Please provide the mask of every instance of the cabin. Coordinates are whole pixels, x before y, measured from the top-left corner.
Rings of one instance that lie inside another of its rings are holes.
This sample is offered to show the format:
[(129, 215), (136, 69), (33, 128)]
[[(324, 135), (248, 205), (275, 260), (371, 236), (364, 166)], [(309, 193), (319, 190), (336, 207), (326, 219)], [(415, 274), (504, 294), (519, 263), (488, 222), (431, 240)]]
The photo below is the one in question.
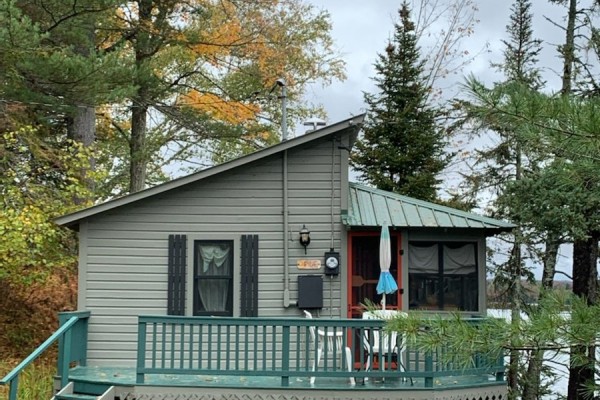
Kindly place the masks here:
[[(504, 360), (489, 360), (474, 354), (471, 368), (458, 367), (437, 354), (428, 354), (407, 347), (396, 335), (373, 334), (384, 327), (384, 319), (364, 319), (364, 303), (382, 301), (376, 289), (380, 273), (379, 250), (382, 226), (389, 226), (391, 256), (390, 271), (399, 289), (385, 296), (386, 312), (460, 313), (475, 321), (486, 313), (486, 237), (513, 229), (509, 223), (387, 192), (349, 181), (349, 153), (363, 124), (364, 114), (304, 134), (220, 165), (58, 218), (55, 223), (79, 232), (78, 310), (60, 314), (60, 327), (49, 341), (59, 341), (59, 364), (55, 399), (78, 398), (117, 399), (318, 398), (505, 399)], [(16, 372), (3, 382), (13, 383)]]

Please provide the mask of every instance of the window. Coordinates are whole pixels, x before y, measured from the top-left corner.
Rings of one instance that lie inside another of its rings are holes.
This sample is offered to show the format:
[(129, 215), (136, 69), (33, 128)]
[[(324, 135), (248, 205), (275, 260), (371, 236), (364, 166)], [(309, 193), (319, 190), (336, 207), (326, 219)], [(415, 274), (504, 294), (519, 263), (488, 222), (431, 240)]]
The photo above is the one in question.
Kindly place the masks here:
[(193, 315), (233, 316), (233, 241), (225, 240), (200, 240), (194, 242), (194, 284)]
[(478, 288), (476, 243), (434, 242), (410, 242), (409, 247), (408, 263), (409, 279), (409, 308), (414, 309), (458, 311), (478, 311)]

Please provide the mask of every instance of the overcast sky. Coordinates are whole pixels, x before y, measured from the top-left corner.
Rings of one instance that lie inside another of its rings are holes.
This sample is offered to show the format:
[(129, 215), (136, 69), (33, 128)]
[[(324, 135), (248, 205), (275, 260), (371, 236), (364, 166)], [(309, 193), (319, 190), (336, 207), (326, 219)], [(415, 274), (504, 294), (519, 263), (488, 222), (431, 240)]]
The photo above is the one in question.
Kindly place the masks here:
[[(375, 74), (373, 65), (379, 52), (383, 51), (393, 32), (393, 25), (396, 21), (401, 0), (307, 0), (318, 8), (328, 10), (333, 24), (332, 34), (337, 49), (346, 63), (347, 79), (324, 88), (319, 85), (310, 86), (305, 97), (311, 102), (323, 105), (328, 114), (328, 123), (332, 123), (366, 111), (362, 92), (376, 93), (372, 78)], [(463, 48), (473, 54), (480, 54), (461, 73), (453, 76), (451, 82), (446, 85), (463, 83), (465, 75), (473, 74), (490, 85), (502, 77), (490, 67), (490, 62), (501, 62), (503, 47), (501, 40), (507, 37), (506, 27), (509, 23), (511, 0), (475, 0), (479, 8), (476, 17), (480, 21), (475, 27), (475, 34), (464, 40)], [(551, 4), (546, 0), (533, 0), (533, 23), (534, 37), (544, 40), (544, 50), (540, 57), (539, 65), (544, 71), (544, 78), (548, 84), (549, 90), (556, 90), (561, 86), (559, 77), (561, 62), (556, 53), (556, 45), (564, 41), (562, 33), (549, 19), (561, 24), (565, 11), (563, 7)], [(572, 250), (566, 245), (561, 251), (558, 262), (558, 270), (570, 271), (571, 267), (570, 255)], [(454, 86), (454, 95), (460, 96), (459, 87)], [(536, 275), (539, 280), (541, 271), (537, 270)], [(446, 89), (446, 93), (452, 93), (452, 89)], [(301, 131), (305, 127), (296, 127)], [(561, 275), (556, 279), (564, 279)]]
[[(328, 122), (334, 122), (364, 112), (363, 92), (375, 92), (372, 79), (375, 75), (373, 65), (379, 52), (383, 51), (393, 32), (393, 25), (398, 19), (398, 10), (401, 4), (401, 0), (306, 0), (317, 8), (327, 10), (330, 14), (333, 25), (332, 34), (337, 49), (346, 62), (347, 80), (322, 88), (319, 84), (309, 87), (306, 97), (309, 101), (324, 105), (329, 117)], [(502, 38), (506, 37), (506, 26), (509, 22), (511, 0), (475, 0), (479, 8), (476, 16), (480, 21), (475, 27), (475, 34), (464, 40), (463, 48), (473, 54), (479, 54), (475, 60), (468, 65), (462, 73), (452, 77), (455, 83), (461, 83), (466, 75), (471, 73), (490, 83), (501, 77), (490, 67), (490, 61), (498, 62), (502, 60)], [(563, 40), (560, 31), (544, 18), (548, 16), (559, 23), (565, 8), (550, 4), (547, 0), (533, 0), (533, 22), (534, 36), (544, 40), (546, 49), (541, 58), (540, 66), (546, 69), (546, 78), (551, 85), (558, 85), (557, 73), (551, 70), (561, 63), (556, 54), (555, 45)]]

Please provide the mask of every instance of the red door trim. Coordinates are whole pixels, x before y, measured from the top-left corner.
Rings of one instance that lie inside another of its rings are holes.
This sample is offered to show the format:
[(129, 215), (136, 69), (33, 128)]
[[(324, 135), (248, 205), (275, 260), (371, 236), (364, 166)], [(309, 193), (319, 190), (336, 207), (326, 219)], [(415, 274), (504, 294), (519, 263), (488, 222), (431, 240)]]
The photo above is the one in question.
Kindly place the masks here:
[[(352, 318), (352, 308), (354, 305), (352, 301), (352, 287), (353, 265), (352, 248), (353, 250), (353, 237), (360, 237), (379, 236), (381, 231), (350, 231), (348, 234), (347, 258), (348, 262), (347, 273), (348, 271), (347, 280), (347, 317)], [(402, 307), (402, 296), (403, 286), (402, 277), (403, 273), (402, 266), (402, 247), (401, 232), (390, 230), (391, 239), (396, 238), (397, 248), (398, 254), (396, 258), (397, 260), (397, 276), (395, 277), (399, 289), (396, 293), (398, 306), (401, 311)]]

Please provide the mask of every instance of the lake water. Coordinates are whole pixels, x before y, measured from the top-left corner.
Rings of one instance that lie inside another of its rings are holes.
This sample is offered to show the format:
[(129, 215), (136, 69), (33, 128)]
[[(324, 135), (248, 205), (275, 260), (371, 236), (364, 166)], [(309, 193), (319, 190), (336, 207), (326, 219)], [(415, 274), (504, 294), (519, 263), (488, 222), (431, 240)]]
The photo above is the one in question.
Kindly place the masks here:
[[(566, 396), (568, 387), (568, 370), (567, 366), (568, 362), (568, 355), (563, 353), (555, 355), (554, 352), (548, 352), (545, 356), (547, 360), (547, 365), (553, 368), (557, 373), (557, 378), (552, 382), (547, 382), (552, 384), (552, 389), (555, 394), (543, 398), (549, 400), (556, 399), (556, 394), (560, 394)], [(511, 310), (488, 309), (488, 316), (510, 320)], [(508, 357), (506, 361), (508, 364)]]

